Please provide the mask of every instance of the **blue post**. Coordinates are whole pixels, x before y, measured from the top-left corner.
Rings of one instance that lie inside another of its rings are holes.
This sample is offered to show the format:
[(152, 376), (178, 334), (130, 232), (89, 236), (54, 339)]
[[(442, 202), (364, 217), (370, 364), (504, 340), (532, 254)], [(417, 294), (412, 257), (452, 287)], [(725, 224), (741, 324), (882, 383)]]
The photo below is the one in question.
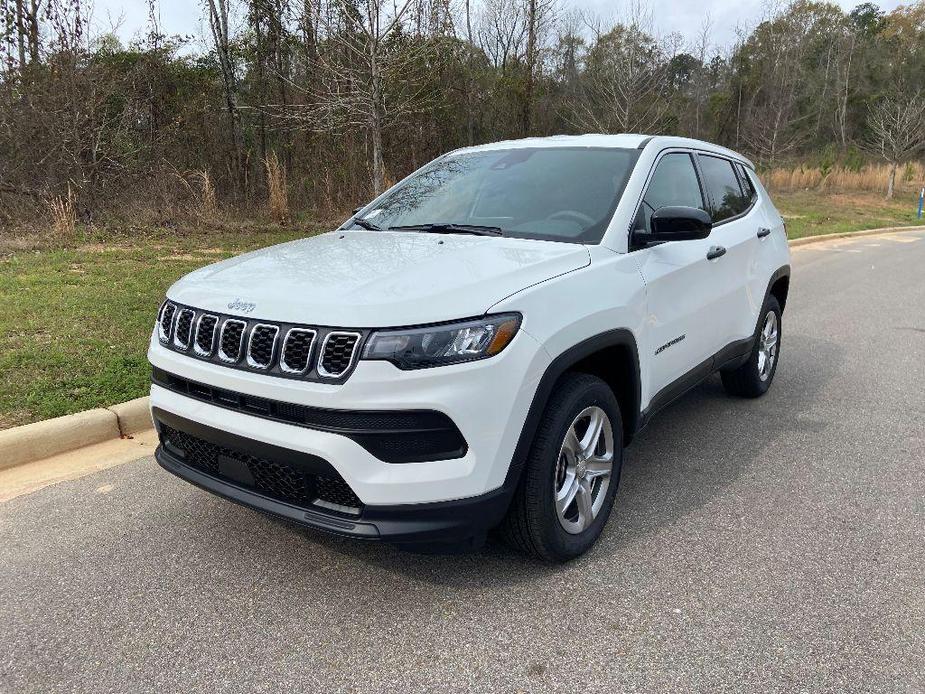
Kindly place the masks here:
[(917, 216), (920, 220), (923, 216), (923, 209), (925, 209), (925, 187), (923, 187), (920, 193), (919, 199), (918, 212)]

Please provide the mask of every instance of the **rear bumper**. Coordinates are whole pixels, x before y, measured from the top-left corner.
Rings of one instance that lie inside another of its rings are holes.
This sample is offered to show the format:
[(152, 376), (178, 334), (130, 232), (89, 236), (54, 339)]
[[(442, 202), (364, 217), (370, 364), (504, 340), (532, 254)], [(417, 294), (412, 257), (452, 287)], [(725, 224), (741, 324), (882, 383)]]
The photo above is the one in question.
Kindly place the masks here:
[[(307, 527), (357, 539), (382, 540), (398, 543), (459, 542), (478, 537), (501, 522), (507, 510), (513, 490), (503, 487), (475, 497), (445, 502), (393, 505), (364, 505), (356, 516), (300, 506), (267, 496), (252, 488), (207, 473), (186, 463), (181, 455), (170, 450), (163, 442), (155, 451), (155, 458), (164, 469), (191, 483), (226, 499)], [(254, 440), (243, 441), (224, 432), (154, 409), (154, 417), (158, 430), (163, 431), (164, 424), (222, 446), (285, 463), (310, 468), (322, 472), (330, 468), (324, 459), (307, 460), (298, 451), (289, 451)]]

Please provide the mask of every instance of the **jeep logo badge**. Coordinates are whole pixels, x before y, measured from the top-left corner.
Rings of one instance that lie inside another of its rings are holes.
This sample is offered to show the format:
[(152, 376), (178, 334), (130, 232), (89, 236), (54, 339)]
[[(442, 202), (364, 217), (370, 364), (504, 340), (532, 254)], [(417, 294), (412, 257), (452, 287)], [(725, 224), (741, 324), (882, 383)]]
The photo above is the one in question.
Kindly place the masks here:
[(227, 305), (229, 310), (235, 310), (244, 313), (251, 313), (256, 307), (256, 303), (245, 302), (238, 298), (235, 299)]

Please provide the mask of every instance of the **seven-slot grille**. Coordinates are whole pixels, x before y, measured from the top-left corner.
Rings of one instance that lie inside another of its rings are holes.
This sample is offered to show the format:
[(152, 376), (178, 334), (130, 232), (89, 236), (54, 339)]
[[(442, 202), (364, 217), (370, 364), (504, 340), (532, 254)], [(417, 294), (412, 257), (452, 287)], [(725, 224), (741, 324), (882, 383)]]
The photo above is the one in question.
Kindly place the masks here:
[(165, 301), (160, 310), (157, 322), (157, 335), (162, 344), (174, 351), (183, 352), (214, 363), (245, 370), (261, 371), (275, 376), (317, 381), (344, 381), (355, 366), (367, 331), (348, 331), (263, 321), (211, 313)]

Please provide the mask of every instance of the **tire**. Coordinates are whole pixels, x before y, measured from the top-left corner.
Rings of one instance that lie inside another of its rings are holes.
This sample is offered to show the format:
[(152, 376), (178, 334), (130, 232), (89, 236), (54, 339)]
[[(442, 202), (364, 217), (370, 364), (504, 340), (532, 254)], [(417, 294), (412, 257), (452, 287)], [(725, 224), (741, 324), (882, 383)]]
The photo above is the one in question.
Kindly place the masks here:
[[(778, 365), (782, 331), (781, 310), (777, 299), (770, 294), (761, 311), (755, 333), (754, 345), (747, 361), (738, 368), (721, 372), (722, 382), (727, 393), (736, 396), (751, 398), (759, 397), (768, 391), (773, 380)], [(771, 348), (770, 366), (767, 367), (769, 335), (766, 333), (772, 314), (774, 339)]]
[[(603, 380), (589, 374), (569, 373), (560, 380), (542, 416), (517, 489), (502, 528), (505, 539), (517, 549), (547, 562), (565, 562), (581, 555), (596, 542), (610, 514), (619, 482), (623, 456), (623, 433), (619, 405), (613, 392)], [(589, 433), (593, 422), (600, 422), (600, 433), (593, 448), (586, 446), (582, 451), (582, 443), (589, 443), (595, 437)], [(607, 476), (603, 471), (607, 466), (609, 433), (610, 472)], [(565, 506), (571, 491), (575, 500)], [(572, 431), (578, 436), (574, 439), (565, 437)]]

